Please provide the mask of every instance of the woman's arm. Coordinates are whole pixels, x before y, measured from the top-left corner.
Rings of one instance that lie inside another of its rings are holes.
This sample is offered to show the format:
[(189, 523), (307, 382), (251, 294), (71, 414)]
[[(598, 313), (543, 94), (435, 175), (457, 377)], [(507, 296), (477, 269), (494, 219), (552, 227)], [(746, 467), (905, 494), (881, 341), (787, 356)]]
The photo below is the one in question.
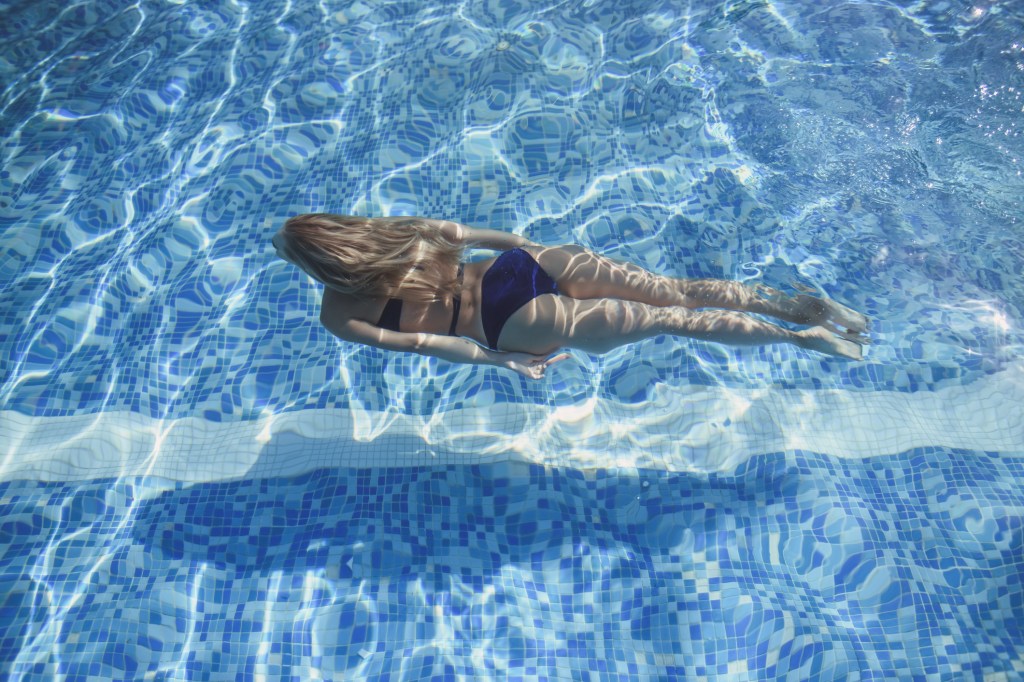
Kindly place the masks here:
[(512, 233), (490, 229), (469, 227), (453, 221), (444, 221), (429, 219), (423, 219), (426, 223), (436, 225), (448, 238), (457, 243), (473, 248), (482, 248), (502, 251), (535, 244), (524, 237)]
[(320, 322), (333, 334), (342, 340), (355, 342), (393, 351), (407, 351), (441, 358), (449, 361), (476, 364), (500, 365), (502, 353), (485, 348), (465, 338), (444, 336), (426, 333), (403, 333), (381, 328), (362, 320), (351, 318), (342, 318), (321, 310)]
[(482, 228), (473, 228), (456, 222), (409, 216), (392, 216), (382, 220), (398, 222), (418, 222), (437, 227), (447, 238), (456, 243), (472, 248), (480, 248), (505, 251), (514, 248), (537, 244), (521, 236), (504, 231)]
[(503, 251), (534, 244), (526, 238), (515, 234), (497, 230), (477, 228), (472, 228), (462, 225), (463, 243), (468, 247), (483, 248)]
[(397, 216), (384, 219), (392, 221), (416, 221), (437, 227), (447, 238), (456, 243), (472, 248), (480, 248), (505, 251), (510, 249), (536, 244), (525, 238), (515, 234), (503, 231), (483, 228), (473, 228), (456, 222), (409, 216)]
[(436, 357), (452, 362), (492, 365), (512, 369), (530, 378), (543, 378), (546, 367), (569, 356), (564, 354), (549, 359), (543, 356), (495, 351), (483, 347), (468, 339), (427, 333), (402, 333), (380, 328), (367, 322), (351, 318), (343, 319), (322, 311), (320, 318), (322, 324), (333, 334), (339, 338), (388, 350), (413, 352), (423, 355)]

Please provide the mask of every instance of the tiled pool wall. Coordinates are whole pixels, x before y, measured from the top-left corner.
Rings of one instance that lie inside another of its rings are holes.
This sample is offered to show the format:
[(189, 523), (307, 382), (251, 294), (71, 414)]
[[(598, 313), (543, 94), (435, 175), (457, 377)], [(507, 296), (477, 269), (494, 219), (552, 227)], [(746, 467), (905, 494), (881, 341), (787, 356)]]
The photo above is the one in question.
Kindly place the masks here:
[[(621, 467), (728, 473), (753, 456), (798, 448), (841, 458), (879, 457), (922, 447), (945, 447), (1013, 454), (1024, 446), (1024, 365), (1014, 361), (1001, 371), (966, 384), (918, 392), (857, 390), (654, 386), (650, 401), (640, 405), (593, 399), (557, 406), (491, 402), (481, 395), (467, 396), (470, 406), (422, 417), (393, 410), (377, 412), (357, 409), (310, 409), (266, 414), (252, 420), (154, 419), (134, 412), (116, 411), (60, 417), (34, 417), (14, 411), (0, 411), (0, 478), (68, 481), (127, 476), (153, 476), (188, 482), (298, 475), (322, 467), (395, 467), (456, 464), (488, 464), (513, 461), (574, 468)], [(558, 381), (557, 369), (549, 380)]]

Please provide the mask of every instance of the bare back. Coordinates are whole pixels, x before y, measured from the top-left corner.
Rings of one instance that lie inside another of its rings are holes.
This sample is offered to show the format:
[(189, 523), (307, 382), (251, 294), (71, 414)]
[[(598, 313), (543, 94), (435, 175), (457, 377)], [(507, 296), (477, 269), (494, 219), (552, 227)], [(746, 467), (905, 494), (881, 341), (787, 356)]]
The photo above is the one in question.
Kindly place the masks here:
[[(480, 317), (481, 277), (495, 259), (490, 259), (465, 264), (459, 318), (456, 330), (457, 335), (469, 337), (481, 343), (486, 343)], [(428, 333), (446, 335), (451, 324), (453, 305), (451, 300), (426, 303), (403, 300), (399, 329), (404, 333)], [(367, 298), (342, 294), (325, 287), (321, 304), (322, 308), (321, 315), (326, 311), (335, 320), (357, 319), (376, 325), (380, 318), (389, 299), (382, 297)]]

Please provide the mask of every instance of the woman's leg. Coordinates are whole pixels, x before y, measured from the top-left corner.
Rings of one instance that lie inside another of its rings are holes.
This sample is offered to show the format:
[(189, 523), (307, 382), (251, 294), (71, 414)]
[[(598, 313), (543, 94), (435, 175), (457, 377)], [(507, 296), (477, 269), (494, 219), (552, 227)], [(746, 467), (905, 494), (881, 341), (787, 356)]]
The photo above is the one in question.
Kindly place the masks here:
[(616, 347), (661, 334), (670, 334), (734, 345), (764, 345), (778, 343), (788, 343), (829, 354), (855, 359), (861, 359), (861, 350), (858, 344), (835, 336), (823, 327), (792, 331), (738, 312), (720, 310), (694, 311), (678, 306), (655, 306), (640, 302), (615, 299), (597, 299), (583, 300), (548, 294), (534, 299), (514, 313), (507, 322), (500, 335), (498, 345), (501, 350), (545, 354), (567, 346), (595, 353), (603, 353)]
[(682, 306), (688, 308), (712, 307), (766, 315), (797, 324), (817, 325), (830, 323), (858, 332), (866, 331), (868, 321), (866, 317), (833, 301), (804, 295), (792, 297), (767, 287), (753, 288), (736, 281), (712, 279), (680, 279), (654, 274), (638, 266), (604, 257), (579, 246), (571, 245), (555, 247), (527, 247), (541, 266), (557, 283), (561, 292), (576, 299), (592, 299), (611, 298), (644, 303), (655, 306)]

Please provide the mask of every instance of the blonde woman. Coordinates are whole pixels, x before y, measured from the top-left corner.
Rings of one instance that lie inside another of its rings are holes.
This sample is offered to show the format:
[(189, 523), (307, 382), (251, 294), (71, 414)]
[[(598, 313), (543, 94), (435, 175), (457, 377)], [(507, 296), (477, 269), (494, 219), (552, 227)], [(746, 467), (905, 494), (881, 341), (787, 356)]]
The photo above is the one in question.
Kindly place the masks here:
[[(338, 338), (393, 351), (409, 351), (453, 361), (506, 367), (532, 379), (542, 378), (548, 366), (569, 356), (553, 353), (567, 347), (597, 353), (662, 333), (734, 345), (788, 344), (841, 357), (860, 360), (868, 318), (833, 301), (804, 295), (791, 297), (767, 288), (755, 289), (733, 281), (708, 279), (690, 280), (656, 275), (632, 264), (611, 260), (578, 246), (543, 247), (511, 233), (416, 217), (368, 218), (318, 213), (291, 217), (272, 239), (279, 256), (296, 265), (325, 286), (319, 320)], [(475, 247), (503, 251), (497, 258), (463, 263), (464, 250)], [(811, 328), (794, 332), (743, 313), (767, 315)]]

